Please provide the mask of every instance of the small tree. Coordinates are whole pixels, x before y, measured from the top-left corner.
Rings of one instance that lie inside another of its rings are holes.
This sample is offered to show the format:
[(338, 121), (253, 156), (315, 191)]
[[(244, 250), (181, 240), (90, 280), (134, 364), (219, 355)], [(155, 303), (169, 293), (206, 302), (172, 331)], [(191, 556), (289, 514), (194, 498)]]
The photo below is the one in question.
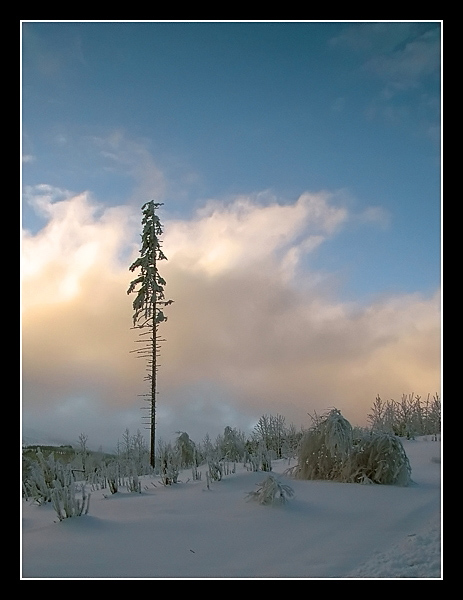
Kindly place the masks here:
[(246, 439), (244, 433), (237, 429), (226, 425), (223, 435), (217, 437), (217, 443), (221, 456), (225, 459), (233, 461), (239, 461), (244, 457), (245, 451), (245, 445)]
[(143, 216), (142, 220), (143, 230), (141, 235), (142, 243), (140, 251), (140, 257), (129, 266), (130, 271), (140, 270), (139, 276), (130, 283), (127, 294), (134, 292), (137, 294), (133, 304), (133, 329), (141, 329), (140, 336), (149, 335), (148, 342), (144, 336), (141, 341), (143, 347), (134, 351), (141, 357), (148, 359), (148, 376), (144, 379), (150, 382), (150, 391), (147, 395), (149, 404), (150, 454), (150, 465), (155, 468), (155, 443), (157, 376), (159, 349), (158, 324), (167, 320), (162, 309), (174, 301), (165, 299), (164, 292), (165, 280), (160, 276), (157, 266), (158, 261), (167, 259), (162, 251), (160, 239), (163, 231), (162, 225), (155, 211), (163, 204), (151, 201), (142, 206)]
[(428, 420), (429, 418), (429, 432), (433, 434), (435, 440), (437, 440), (437, 434), (441, 432), (441, 401), (439, 396), (436, 392), (436, 395), (434, 396), (429, 409)]
[(266, 451), (273, 453), (273, 458), (282, 458), (282, 449), (285, 438), (285, 418), (281, 415), (277, 414), (276, 416), (264, 414), (260, 417), (253, 430), (253, 435), (258, 441), (262, 443)]
[(429, 393), (425, 402), (420, 396), (412, 393), (407, 395), (403, 394), (400, 402), (391, 399), (384, 403), (378, 394), (372, 407), (368, 419), (372, 431), (392, 434), (412, 440), (416, 435), (426, 435), (431, 433), (435, 438), (440, 431), (441, 423), (441, 410), (439, 397), (437, 393), (431, 401)]
[(297, 430), (295, 425), (292, 422), (287, 428), (285, 437), (284, 441), (283, 452), (285, 456), (289, 459), (296, 456), (298, 446), (302, 438), (304, 433), (303, 429)]

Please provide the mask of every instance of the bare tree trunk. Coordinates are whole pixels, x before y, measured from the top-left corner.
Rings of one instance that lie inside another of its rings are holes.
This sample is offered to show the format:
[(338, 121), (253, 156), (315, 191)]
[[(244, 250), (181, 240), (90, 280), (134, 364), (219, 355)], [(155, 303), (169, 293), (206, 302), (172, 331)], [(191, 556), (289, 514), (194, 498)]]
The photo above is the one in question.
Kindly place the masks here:
[[(156, 414), (156, 395), (157, 373), (157, 324), (156, 320), (157, 306), (157, 293), (154, 293), (152, 297), (153, 309), (152, 313), (153, 317), (152, 344), (151, 369), (151, 403), (150, 426), (150, 463), (153, 469), (155, 468), (155, 446)], [(154, 273), (157, 273), (157, 261), (156, 248), (153, 248), (153, 259)], [(153, 228), (153, 238), (155, 237), (154, 224), (153, 220), (152, 230)]]

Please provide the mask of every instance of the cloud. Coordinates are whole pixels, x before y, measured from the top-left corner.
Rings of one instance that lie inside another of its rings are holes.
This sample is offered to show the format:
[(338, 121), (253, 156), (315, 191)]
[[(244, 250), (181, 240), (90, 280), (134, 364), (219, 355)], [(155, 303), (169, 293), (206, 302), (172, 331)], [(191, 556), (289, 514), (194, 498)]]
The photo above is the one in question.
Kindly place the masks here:
[(293, 205), (281, 205), (274, 201), (264, 206), (258, 205), (252, 197), (239, 197), (225, 207), (220, 202), (209, 202), (203, 209), (199, 210), (196, 218), (191, 221), (178, 221), (170, 223), (166, 233), (166, 241), (171, 259), (186, 269), (205, 272), (214, 275), (235, 270), (245, 270), (258, 263), (267, 262), (272, 254), (277, 253), (281, 256), (284, 265), (287, 256), (295, 251), (310, 251), (335, 232), (347, 218), (347, 210), (330, 205), (328, 193), (312, 194), (305, 193)]
[[(439, 137), (436, 133), (440, 120), (440, 78), (441, 56), (441, 30), (439, 22), (401, 22), (373, 22), (347, 24), (339, 34), (330, 40), (329, 45), (340, 50), (352, 52), (352, 56), (357, 56), (359, 61), (355, 76), (366, 75), (370, 81), (375, 79), (381, 86), (379, 90), (365, 96), (368, 104), (364, 114), (368, 120), (380, 116), (390, 123), (405, 123), (407, 118), (415, 117), (421, 122), (420, 129), (427, 136), (439, 142)], [(410, 100), (414, 103), (414, 110), (410, 109)]]
[[(169, 195), (175, 197), (172, 184), (168, 183), (149, 148), (150, 142), (145, 139), (129, 139), (123, 130), (115, 129), (109, 131), (97, 127), (98, 135), (92, 130), (91, 135), (86, 128), (74, 128), (61, 123), (49, 131), (49, 143), (55, 153), (53, 165), (40, 176), (57, 182), (65, 180), (72, 191), (59, 189), (45, 184), (25, 187), (25, 201), (36, 210), (38, 204), (43, 200), (46, 206), (50, 197), (54, 203), (60, 194), (68, 197), (76, 195), (76, 189), (82, 190), (82, 183), (103, 201), (112, 204), (129, 204), (135, 209), (145, 202), (147, 198), (155, 198), (162, 203), (169, 190)], [(26, 210), (27, 222), (34, 222), (31, 211)], [(34, 156), (32, 145), (25, 139), (30, 150), (27, 155)], [(179, 185), (176, 180), (176, 192)]]
[[(298, 426), (308, 424), (307, 413), (337, 406), (354, 423), (363, 424), (376, 394), (395, 398), (412, 391), (423, 394), (440, 391), (440, 294), (425, 299), (417, 295), (380, 299), (366, 307), (343, 303), (333, 296), (318, 273), (309, 271), (302, 258), (331, 240), (352, 217), (345, 208), (337, 207), (329, 193), (304, 193), (294, 203), (258, 202), (252, 197), (239, 197), (228, 203), (209, 202), (190, 219), (171, 219), (160, 214), (165, 226), (164, 251), (169, 259), (158, 266), (166, 282), (166, 297), (175, 301), (166, 311), (168, 319), (160, 331), (166, 340), (162, 345), (159, 376), (158, 429), (160, 437), (184, 430), (199, 442), (207, 432), (214, 436), (227, 425), (246, 429), (263, 413), (280, 413)], [(132, 275), (127, 269), (138, 252), (141, 214), (139, 208), (99, 206), (88, 193), (54, 200), (52, 190), (40, 189), (36, 205), (48, 217), (47, 225), (34, 235), (24, 231), (22, 256), (22, 400), (24, 424), (38, 423), (75, 440), (82, 431), (96, 444), (114, 445), (126, 428), (142, 428), (140, 395), (146, 393), (145, 365), (129, 352), (135, 348), (131, 301), (126, 291)]]
[(100, 157), (105, 162), (105, 170), (114, 173), (123, 173), (133, 179), (135, 185), (130, 202), (134, 205), (140, 205), (148, 198), (155, 197), (159, 202), (164, 198), (167, 184), (162, 172), (156, 164), (147, 147), (148, 142), (143, 140), (134, 141), (127, 138), (123, 131), (117, 129), (107, 136), (94, 136), (91, 140), (91, 144), (97, 151)]

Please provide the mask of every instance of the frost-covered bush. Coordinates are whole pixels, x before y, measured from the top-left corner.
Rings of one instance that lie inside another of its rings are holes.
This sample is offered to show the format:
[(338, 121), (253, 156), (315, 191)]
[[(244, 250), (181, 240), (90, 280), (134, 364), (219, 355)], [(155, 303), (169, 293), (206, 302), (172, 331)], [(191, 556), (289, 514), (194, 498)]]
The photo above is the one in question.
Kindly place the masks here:
[(195, 443), (190, 439), (189, 435), (185, 432), (176, 432), (179, 434), (175, 443), (174, 451), (177, 456), (177, 461), (179, 464), (180, 468), (183, 468), (191, 466), (195, 463)]
[(112, 494), (117, 494), (120, 481), (120, 466), (118, 461), (112, 461), (105, 465), (103, 472), (103, 476), (106, 484)]
[(217, 436), (216, 443), (217, 450), (223, 459), (235, 462), (242, 460), (245, 454), (245, 448), (246, 438), (244, 433), (237, 429), (228, 426), (225, 427), (223, 435)]
[(298, 479), (339, 479), (344, 464), (352, 451), (353, 445), (352, 427), (337, 409), (332, 409), (325, 415), (317, 420), (316, 424), (303, 435), (298, 451), (298, 465), (291, 470)]
[(137, 493), (141, 493), (141, 483), (137, 475), (133, 474), (132, 476), (127, 477), (125, 482), (126, 488), (129, 492)]
[(223, 458), (221, 444), (221, 436), (218, 436), (215, 444), (213, 444), (208, 434), (203, 441), (203, 455), (208, 468), (206, 475), (208, 481), (219, 481), (223, 478), (224, 471), (222, 459)]
[(39, 504), (43, 504), (51, 501), (52, 493), (56, 480), (65, 486), (71, 476), (71, 466), (63, 464), (55, 459), (52, 453), (46, 458), (40, 450), (37, 450), (36, 455), (34, 459), (28, 459), (23, 467), (23, 494), (26, 499), (31, 499)]
[(257, 471), (261, 470), (262, 471), (268, 472), (272, 471), (272, 459), (275, 455), (273, 451), (268, 449), (264, 441), (255, 439), (255, 437), (247, 442), (247, 457), (248, 470)]
[(411, 467), (401, 441), (398, 437), (385, 433), (372, 433), (365, 436), (356, 444), (343, 469), (342, 479), (349, 482), (407, 485), (411, 482)]
[(116, 451), (117, 459), (119, 467), (119, 475), (122, 477), (132, 475), (133, 467), (135, 465), (137, 475), (146, 475), (152, 473), (152, 468), (150, 464), (150, 452), (143, 436), (138, 429), (136, 435), (131, 435), (127, 427), (121, 440), (117, 440)]
[(297, 454), (297, 450), (304, 433), (303, 429), (297, 430), (294, 424), (292, 422), (287, 428), (285, 433), (285, 437), (283, 441), (283, 445), (282, 450), (283, 456), (289, 459), (294, 458)]
[(210, 457), (207, 462), (208, 466), (208, 475), (212, 481), (221, 481), (223, 474), (223, 465), (217, 460), (212, 457)]
[(137, 464), (133, 463), (131, 471), (125, 478), (125, 483), (126, 489), (130, 492), (141, 493), (141, 483), (138, 476), (137, 471), (136, 465)]
[(161, 481), (164, 485), (170, 485), (173, 483), (177, 483), (180, 469), (180, 464), (181, 458), (177, 450), (169, 443), (165, 444), (161, 440), (158, 445), (158, 456), (157, 463), (159, 464)]
[(298, 464), (286, 472), (299, 479), (320, 479), (347, 482), (407, 485), (411, 480), (411, 467), (400, 439), (396, 436), (388, 433), (379, 433), (356, 430), (354, 440), (352, 426), (341, 414), (339, 410), (333, 409), (323, 417), (318, 419), (316, 423), (303, 437), (298, 452)]
[(384, 402), (378, 394), (373, 404), (368, 419), (372, 431), (389, 433), (409, 439), (413, 439), (418, 435), (438, 434), (441, 430), (441, 402), (438, 393), (431, 399), (429, 393), (425, 401), (421, 396), (413, 394), (404, 394), (399, 402), (392, 399)]
[(291, 486), (284, 484), (280, 481), (272, 474), (269, 474), (265, 480), (257, 484), (259, 487), (256, 491), (252, 491), (247, 494), (247, 499), (256, 501), (260, 504), (266, 505), (273, 504), (284, 504), (290, 498), (294, 496), (294, 491)]
[(79, 516), (88, 512), (89, 501), (90, 495), (86, 493), (85, 484), (77, 484), (74, 480), (73, 472), (71, 464), (65, 465), (56, 460), (52, 454), (45, 458), (39, 449), (36, 455), (36, 460), (30, 460), (24, 477), (23, 486), (24, 495), (26, 499), (31, 499), (39, 504), (51, 502), (60, 520), (75, 516)]
[(196, 464), (193, 464), (192, 469), (192, 480), (195, 481), (201, 480), (202, 474), (202, 472), (198, 470), (198, 468)]
[(85, 484), (77, 484), (73, 481), (69, 481), (63, 486), (60, 481), (55, 481), (53, 489), (51, 493), (51, 501), (54, 508), (60, 521), (69, 518), (88, 514), (90, 494), (86, 494)]
[(252, 432), (252, 437), (261, 447), (265, 448), (266, 453), (271, 457), (278, 459), (282, 457), (283, 447), (285, 442), (286, 434), (285, 418), (281, 415), (277, 414), (276, 416), (264, 414), (260, 417)]

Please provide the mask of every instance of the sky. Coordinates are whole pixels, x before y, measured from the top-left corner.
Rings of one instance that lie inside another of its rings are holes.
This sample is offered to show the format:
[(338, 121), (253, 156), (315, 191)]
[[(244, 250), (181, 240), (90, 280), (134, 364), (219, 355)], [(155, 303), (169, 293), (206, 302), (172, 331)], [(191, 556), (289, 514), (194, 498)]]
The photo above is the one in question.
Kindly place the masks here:
[(375, 397), (400, 400), (403, 394), (432, 395), (441, 392), (441, 21), (330, 22), (176, 22), (22, 21), (21, 26), (21, 408), (23, 433), (52, 436), (58, 441), (76, 444), (81, 433), (87, 434), (89, 447), (114, 448), (126, 429), (148, 433), (143, 424), (146, 366), (132, 354), (137, 337), (132, 329), (132, 297), (125, 294), (133, 275), (128, 268), (139, 253), (143, 203), (153, 199), (162, 204), (158, 213), (164, 228), (163, 249), (167, 259), (158, 266), (166, 282), (166, 297), (175, 301), (166, 311), (168, 321), (159, 327), (163, 338), (158, 378), (157, 433), (163, 440), (182, 430), (195, 440), (221, 433), (226, 425), (249, 431), (263, 414), (279, 414), (298, 427), (311, 425), (310, 415), (337, 406), (353, 424), (364, 425)]
[(441, 441), (435, 442), (429, 437), (402, 442), (411, 466), (413, 482), (409, 486), (348, 484), (331, 481), (307, 481), (290, 478), (284, 472), (289, 468), (287, 459), (272, 461), (272, 474), (279, 483), (289, 486), (294, 494), (284, 505), (263, 505), (249, 498), (249, 492), (257, 492), (270, 473), (246, 470), (240, 462), (235, 471), (207, 485), (204, 464), (200, 480), (193, 480), (191, 470), (181, 472), (178, 485), (164, 486), (155, 478), (148, 476), (141, 478), (141, 493), (130, 493), (123, 484), (112, 496), (107, 488), (86, 488), (90, 497), (87, 514), (59, 521), (51, 503), (40, 506), (30, 500), (22, 502), (21, 574), (23, 579), (97, 579), (101, 578), (170, 579), (442, 579), (441, 502)]

